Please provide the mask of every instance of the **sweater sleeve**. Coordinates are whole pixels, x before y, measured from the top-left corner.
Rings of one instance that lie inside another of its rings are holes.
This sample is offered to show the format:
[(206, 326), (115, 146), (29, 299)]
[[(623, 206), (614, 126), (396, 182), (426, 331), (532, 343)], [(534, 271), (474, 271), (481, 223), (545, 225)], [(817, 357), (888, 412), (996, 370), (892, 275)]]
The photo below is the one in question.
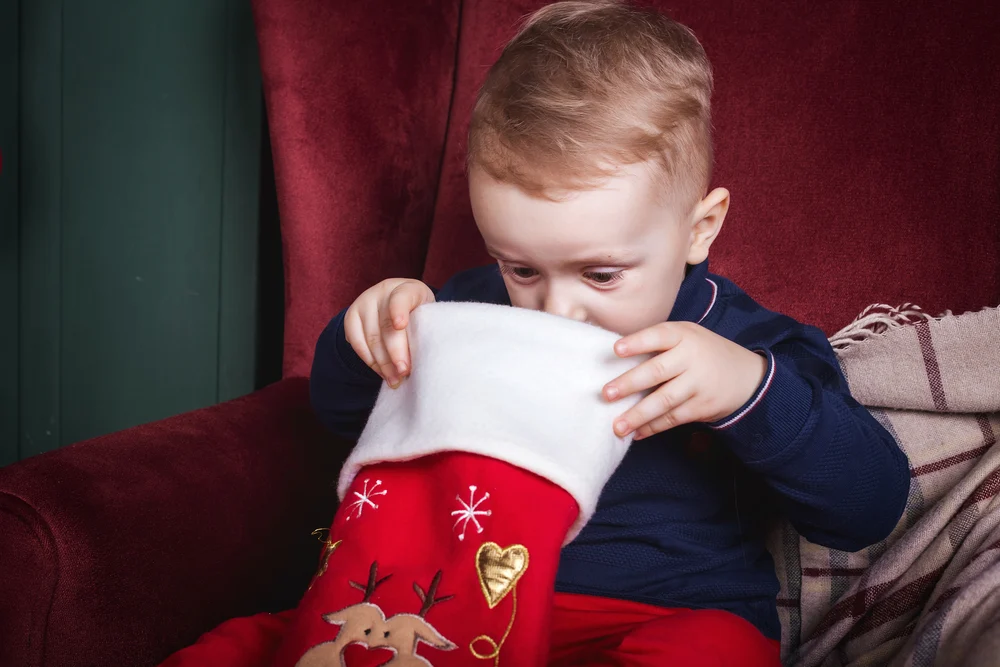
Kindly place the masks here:
[(344, 327), (345, 309), (334, 317), (321, 334), (316, 346), (310, 379), (310, 400), (314, 411), (326, 428), (339, 437), (351, 440), (357, 439), (375, 402), (382, 381), (379, 375), (362, 361), (347, 342)]
[[(344, 326), (345, 308), (332, 319), (321, 334), (316, 345), (310, 380), (310, 399), (313, 410), (325, 427), (339, 437), (356, 441), (363, 429), (382, 384), (381, 378), (359, 358), (347, 341)], [(436, 301), (476, 301), (509, 305), (503, 281), (495, 265), (466, 270), (456, 275), (435, 292)]]
[(854, 552), (886, 538), (901, 517), (908, 496), (910, 481), (908, 460), (891, 435), (851, 395), (831, 347), (820, 330), (797, 323), (765, 347), (753, 348), (767, 359), (765, 378), (753, 397), (736, 413), (709, 426), (719, 432), (732, 451), (751, 469), (762, 475), (777, 496), (781, 511), (807, 540), (827, 547)]

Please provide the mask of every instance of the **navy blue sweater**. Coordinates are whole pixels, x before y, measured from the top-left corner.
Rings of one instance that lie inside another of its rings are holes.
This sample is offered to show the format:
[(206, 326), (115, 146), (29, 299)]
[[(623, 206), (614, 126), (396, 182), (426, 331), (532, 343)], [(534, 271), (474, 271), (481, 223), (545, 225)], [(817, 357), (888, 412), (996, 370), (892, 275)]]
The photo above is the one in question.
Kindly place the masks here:
[[(889, 434), (851, 397), (827, 338), (819, 330), (763, 308), (730, 281), (708, 273), (707, 262), (689, 268), (669, 320), (692, 321), (768, 358), (766, 378), (748, 403), (730, 417), (713, 424), (690, 424), (634, 443), (602, 493), (595, 515), (577, 538), (563, 549), (556, 585), (560, 591), (626, 599), (668, 607), (724, 609), (746, 618), (771, 639), (780, 635), (775, 599), (779, 588), (772, 561), (764, 545), (766, 532), (775, 517), (786, 516), (800, 533), (814, 543), (854, 552), (886, 537), (901, 516), (909, 489), (908, 461)], [(311, 380), (312, 407), (329, 429), (342, 437), (357, 438), (380, 390), (380, 378), (356, 356), (345, 339), (342, 312), (331, 321), (318, 342)], [(436, 292), (439, 301), (474, 301), (510, 305), (506, 290), (496, 265), (462, 272)]]

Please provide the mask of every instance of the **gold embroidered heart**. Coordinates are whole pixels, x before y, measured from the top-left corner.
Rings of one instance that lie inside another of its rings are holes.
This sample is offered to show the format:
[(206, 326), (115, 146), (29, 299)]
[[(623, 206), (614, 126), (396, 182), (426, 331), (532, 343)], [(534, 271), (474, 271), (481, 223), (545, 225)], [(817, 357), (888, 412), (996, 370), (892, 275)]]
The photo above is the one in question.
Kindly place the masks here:
[(494, 608), (515, 586), (528, 567), (529, 559), (528, 550), (522, 545), (516, 544), (503, 549), (497, 544), (493, 542), (485, 542), (478, 550), (476, 556), (476, 566), (483, 593), (490, 608)]

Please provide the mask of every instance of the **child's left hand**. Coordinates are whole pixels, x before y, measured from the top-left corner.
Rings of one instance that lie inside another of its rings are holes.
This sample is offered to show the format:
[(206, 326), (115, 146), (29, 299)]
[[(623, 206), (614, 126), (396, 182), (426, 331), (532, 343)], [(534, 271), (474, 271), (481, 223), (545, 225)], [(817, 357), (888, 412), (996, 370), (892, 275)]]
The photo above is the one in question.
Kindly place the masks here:
[(604, 394), (608, 400), (616, 400), (634, 393), (656, 387), (652, 392), (615, 421), (614, 428), (617, 435), (624, 436), (635, 430), (636, 441), (689, 422), (714, 422), (732, 414), (752, 397), (763, 379), (767, 366), (765, 358), (740, 346), (699, 325), (688, 322), (664, 322), (624, 337), (615, 343), (615, 351), (621, 358), (650, 353), (659, 353), (605, 385)]

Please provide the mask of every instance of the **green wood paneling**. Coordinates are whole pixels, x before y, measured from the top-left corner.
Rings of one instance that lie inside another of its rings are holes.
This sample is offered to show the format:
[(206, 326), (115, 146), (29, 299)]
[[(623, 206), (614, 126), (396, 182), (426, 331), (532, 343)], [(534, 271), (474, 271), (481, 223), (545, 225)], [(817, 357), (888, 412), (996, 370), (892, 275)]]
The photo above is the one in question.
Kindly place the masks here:
[(260, 369), (249, 363), (248, 358), (257, 360), (259, 292), (258, 242), (259, 238), (259, 187), (261, 172), (262, 103), (258, 50), (250, 3), (245, 0), (229, 0), (226, 59), (225, 134), (221, 233), (218, 401), (228, 400), (252, 391)]
[(19, 17), (17, 0), (0, 0), (0, 154), (2, 161), (0, 168), (0, 467), (18, 459), (18, 327), (18, 287), (19, 283), (18, 236), (18, 147), (17, 126), (18, 72), (19, 52), (18, 33)]
[[(93, 0), (83, 3), (60, 0), (20, 0), (20, 257), (14, 270), (20, 279), (20, 414), (19, 455), (23, 457), (84, 439), (204, 406), (254, 389), (257, 300), (257, 251), (260, 154), (260, 80), (248, 0)], [(0, 412), (5, 434), (16, 419)], [(11, 272), (9, 257), (1, 256), (0, 270)], [(10, 312), (9, 298), (1, 291), (0, 307)]]
[(63, 203), (62, 395), (73, 394), (61, 407), (65, 443), (122, 428), (124, 419), (137, 423), (215, 402), (218, 338), (220, 227), (225, 79), (224, 0), (172, 0), (168, 2), (126, 2), (118, 0), (92, 0), (86, 3), (64, 1), (64, 104)]
[(21, 0), (21, 58), (19, 111), (20, 164), (20, 456), (24, 458), (60, 446), (60, 318), (63, 278), (61, 265), (63, 194), (63, 43), (62, 0)]

